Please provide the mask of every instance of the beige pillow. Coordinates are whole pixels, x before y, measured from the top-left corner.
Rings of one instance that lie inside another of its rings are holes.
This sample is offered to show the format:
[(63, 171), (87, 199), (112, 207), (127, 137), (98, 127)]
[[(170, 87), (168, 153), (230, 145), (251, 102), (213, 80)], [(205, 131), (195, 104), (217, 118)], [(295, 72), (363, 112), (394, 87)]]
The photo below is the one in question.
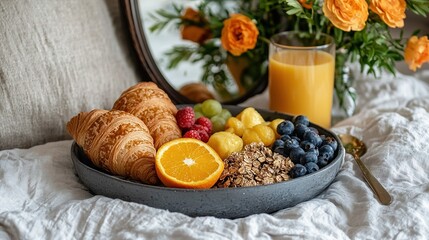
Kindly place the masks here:
[(70, 139), (65, 127), (66, 122), (73, 116), (82, 111), (87, 111), (95, 108), (110, 109), (122, 91), (139, 81), (134, 62), (130, 57), (132, 50), (126, 34), (124, 18), (120, 16), (119, 0), (77, 0), (73, 1), (63, 0), (42, 0), (40, 1), (0, 1), (0, 149), (25, 148), (50, 141)]

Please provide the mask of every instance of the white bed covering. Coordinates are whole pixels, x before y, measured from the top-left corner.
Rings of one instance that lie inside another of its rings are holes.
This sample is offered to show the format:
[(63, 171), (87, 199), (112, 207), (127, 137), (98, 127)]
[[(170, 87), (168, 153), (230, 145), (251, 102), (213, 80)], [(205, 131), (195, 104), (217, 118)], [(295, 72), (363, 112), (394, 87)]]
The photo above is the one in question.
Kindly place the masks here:
[[(311, 200), (272, 214), (260, 214), (234, 220), (205, 217), (192, 218), (179, 213), (174, 213), (131, 202), (91, 195), (74, 174), (70, 154), (71, 141), (53, 142), (28, 149), (0, 150), (0, 239), (429, 239), (429, 70), (415, 77), (408, 76), (383, 74), (383, 80), (371, 80), (366, 76), (358, 76), (357, 87), (360, 97), (357, 114), (339, 123), (332, 129), (337, 133), (351, 133), (364, 140), (368, 147), (368, 153), (362, 158), (372, 172), (394, 197), (391, 206), (380, 205), (365, 182), (357, 165), (348, 154), (336, 179), (322, 194)], [(266, 108), (266, 94), (254, 98), (244, 104)]]

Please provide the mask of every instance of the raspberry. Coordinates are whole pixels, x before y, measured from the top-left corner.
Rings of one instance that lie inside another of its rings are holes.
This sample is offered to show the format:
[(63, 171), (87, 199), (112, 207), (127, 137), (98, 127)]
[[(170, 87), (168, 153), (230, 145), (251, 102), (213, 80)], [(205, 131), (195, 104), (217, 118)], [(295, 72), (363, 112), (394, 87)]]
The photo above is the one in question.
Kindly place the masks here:
[(205, 131), (198, 131), (200, 137), (203, 142), (207, 143), (210, 137), (209, 133), (208, 133)]
[(188, 106), (189, 107), (185, 107), (177, 111), (176, 116), (176, 120), (178, 125), (182, 130), (191, 128), (194, 125), (195, 121), (195, 114), (193, 110), (193, 108)]
[(202, 125), (198, 124), (194, 124), (190, 129), (191, 130), (195, 130), (200, 132), (201, 131), (208, 133), (209, 133), (209, 129), (206, 127)]
[(190, 130), (186, 132), (183, 136), (183, 138), (192, 138), (196, 139), (201, 140), (200, 133), (196, 130)]
[(212, 131), (212, 123), (210, 119), (205, 117), (201, 117), (197, 119), (195, 123), (203, 126), (206, 127), (207, 131), (208, 134), (209, 132), (209, 135)]

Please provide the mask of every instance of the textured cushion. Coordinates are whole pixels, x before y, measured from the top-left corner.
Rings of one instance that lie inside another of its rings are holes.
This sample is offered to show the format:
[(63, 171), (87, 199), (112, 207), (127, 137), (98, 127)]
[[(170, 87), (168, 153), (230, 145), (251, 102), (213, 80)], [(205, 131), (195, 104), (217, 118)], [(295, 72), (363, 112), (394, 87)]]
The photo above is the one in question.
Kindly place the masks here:
[(120, 16), (119, 0), (79, 0), (71, 1), (65, 0), (21, 1), (0, 1), (0, 149), (24, 148), (54, 140), (69, 139), (70, 137), (66, 131), (65, 124), (70, 118), (79, 112), (97, 108), (109, 109), (122, 91), (139, 81), (134, 62), (130, 58), (132, 50), (126, 34), (124, 18)]

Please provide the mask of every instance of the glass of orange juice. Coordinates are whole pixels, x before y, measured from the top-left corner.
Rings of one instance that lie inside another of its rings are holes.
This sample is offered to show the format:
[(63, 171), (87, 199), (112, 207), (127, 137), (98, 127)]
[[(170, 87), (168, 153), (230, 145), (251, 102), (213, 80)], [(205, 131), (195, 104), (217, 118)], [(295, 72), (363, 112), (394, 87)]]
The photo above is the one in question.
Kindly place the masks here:
[(334, 83), (335, 59), (335, 45), (334, 40), (331, 36), (324, 34), (313, 34), (302, 32), (282, 32), (271, 37), (269, 56), (269, 106), (271, 110), (285, 113), (293, 115), (304, 115), (308, 117), (310, 121), (326, 128), (331, 128), (331, 117)]

